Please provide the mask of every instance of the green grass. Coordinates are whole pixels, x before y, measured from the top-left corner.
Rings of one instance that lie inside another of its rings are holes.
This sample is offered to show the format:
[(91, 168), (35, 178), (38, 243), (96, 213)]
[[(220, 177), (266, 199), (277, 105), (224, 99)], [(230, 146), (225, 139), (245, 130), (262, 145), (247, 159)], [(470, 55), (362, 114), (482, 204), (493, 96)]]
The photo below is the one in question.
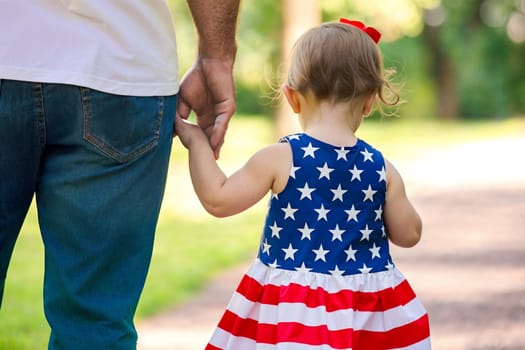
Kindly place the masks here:
[(42, 291), (43, 269), (43, 249), (34, 208), (32, 207), (20, 234), (14, 254), (9, 269), (4, 298), (0, 315), (0, 349), (12, 350), (25, 349), (46, 349), (49, 330), (43, 314)]
[[(225, 219), (216, 219), (206, 214), (199, 205), (191, 189), (187, 173), (186, 154), (179, 142), (175, 141), (167, 190), (158, 229), (150, 272), (137, 314), (137, 318), (144, 318), (191, 297), (207, 280), (224, 268), (253, 257), (256, 253), (264, 213), (265, 201), (244, 213)], [(0, 349), (20, 350), (46, 349), (49, 330), (43, 315), (42, 303), (43, 251), (34, 207), (32, 207), (17, 243), (8, 276), (2, 309), (0, 313)], [(360, 137), (365, 139), (384, 151), (388, 156), (409, 157), (427, 150), (482, 139), (521, 135), (525, 135), (525, 118), (512, 118), (501, 121), (465, 122), (452, 122), (386, 119), (365, 121), (359, 133)], [(233, 171), (255, 151), (264, 145), (275, 141), (268, 118), (239, 116), (232, 122), (221, 158), (221, 164), (227, 173)]]
[(189, 297), (202, 286), (203, 282), (225, 267), (231, 266), (241, 261), (253, 258), (258, 248), (259, 236), (262, 225), (260, 211), (257, 211), (224, 219), (207, 218), (187, 220), (179, 216), (163, 215), (159, 226), (154, 255), (150, 271), (138, 312), (138, 317), (143, 318)]

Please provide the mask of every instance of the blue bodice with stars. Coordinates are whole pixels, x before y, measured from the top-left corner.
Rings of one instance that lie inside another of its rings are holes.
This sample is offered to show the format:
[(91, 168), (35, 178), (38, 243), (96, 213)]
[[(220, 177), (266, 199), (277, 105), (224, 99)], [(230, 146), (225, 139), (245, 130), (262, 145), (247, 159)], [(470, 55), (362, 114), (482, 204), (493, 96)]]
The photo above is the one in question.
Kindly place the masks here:
[(290, 144), (293, 155), (293, 163), (287, 185), (282, 192), (271, 196), (260, 246), (258, 257), (263, 263), (270, 266), (289, 270), (306, 271), (337, 275), (347, 275), (385, 271), (393, 268), (382, 215), (386, 192), (386, 175), (384, 158), (379, 151), (360, 139), (351, 147), (337, 147), (318, 140), (304, 133), (286, 136), (282, 141)]

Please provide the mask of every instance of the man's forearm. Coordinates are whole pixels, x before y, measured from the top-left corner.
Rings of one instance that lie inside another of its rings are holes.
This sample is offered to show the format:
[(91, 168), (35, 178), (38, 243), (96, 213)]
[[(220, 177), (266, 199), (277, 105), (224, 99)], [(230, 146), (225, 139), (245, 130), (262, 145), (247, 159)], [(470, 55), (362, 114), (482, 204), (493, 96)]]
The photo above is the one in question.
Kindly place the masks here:
[(193, 19), (197, 29), (199, 40), (199, 54), (207, 58), (231, 59), (233, 63), (236, 52), (236, 31), (240, 0), (187, 0)]

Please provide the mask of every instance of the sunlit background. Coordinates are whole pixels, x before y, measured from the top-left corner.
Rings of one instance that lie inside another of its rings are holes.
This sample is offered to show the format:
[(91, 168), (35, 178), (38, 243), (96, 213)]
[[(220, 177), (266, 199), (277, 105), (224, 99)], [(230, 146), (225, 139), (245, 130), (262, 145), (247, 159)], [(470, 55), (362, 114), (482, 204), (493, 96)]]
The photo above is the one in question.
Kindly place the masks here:
[[(323, 1), (307, 0), (260, 0), (243, 2), (239, 35), (239, 54), (236, 65), (239, 112), (272, 114), (271, 100), (265, 99), (278, 79), (281, 59), (285, 58), (292, 43), (303, 30), (322, 21), (335, 21), (342, 17), (359, 19), (379, 29), (384, 36), (380, 45), (383, 51), (387, 67), (395, 67), (399, 73), (399, 80), (405, 83), (405, 97), (409, 102), (401, 111), (403, 118), (449, 118), (456, 119), (503, 118), (522, 113), (525, 109), (525, 71), (523, 67), (525, 60), (525, 0), (327, 0)], [(194, 34), (188, 18), (180, 16), (179, 46), (182, 52), (182, 67), (188, 67), (193, 60), (195, 49), (192, 42), (186, 39)], [(181, 13), (184, 5), (178, 1), (172, 1), (174, 12)]]
[[(400, 86), (405, 103), (390, 118), (375, 114), (366, 120), (357, 134), (379, 148), (402, 172), (409, 194), (424, 219), (423, 240), (413, 249), (392, 248), (393, 259), (405, 274), (429, 311), (434, 350), (525, 350), (525, 177), (525, 0), (243, 0), (241, 9), (236, 67), (237, 111), (229, 129), (220, 162), (227, 174), (233, 172), (256, 150), (276, 141), (281, 135), (300, 130), (290, 109), (280, 103), (276, 90), (280, 85), (290, 47), (304, 30), (325, 21), (336, 21), (341, 17), (360, 20), (379, 29), (383, 35), (380, 45), (386, 66), (397, 70), (395, 82)], [(193, 192), (187, 170), (187, 155), (176, 139), (150, 272), (137, 315), (140, 350), (183, 350), (202, 349), (246, 266), (256, 253), (265, 210), (265, 201), (244, 213), (228, 219), (215, 219), (204, 212)], [(8, 275), (0, 319), (0, 350), (45, 350), (49, 331), (42, 310), (43, 251), (35, 210), (32, 206), (16, 247)], [(196, 53), (195, 34), (185, 1), (169, 0), (174, 17), (180, 54), (181, 76), (192, 63)]]

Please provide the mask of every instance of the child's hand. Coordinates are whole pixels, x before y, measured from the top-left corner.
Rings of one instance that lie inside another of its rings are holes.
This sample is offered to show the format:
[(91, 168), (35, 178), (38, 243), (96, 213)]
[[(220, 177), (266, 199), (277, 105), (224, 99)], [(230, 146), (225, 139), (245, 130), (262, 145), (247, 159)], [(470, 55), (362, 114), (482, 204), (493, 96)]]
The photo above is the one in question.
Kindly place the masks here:
[(181, 118), (178, 114), (175, 117), (175, 135), (179, 137), (180, 140), (184, 147), (188, 149), (191, 147), (191, 143), (195, 141), (201, 141), (203, 138), (207, 144), (208, 143), (207, 138), (205, 134), (201, 128), (197, 125)]

